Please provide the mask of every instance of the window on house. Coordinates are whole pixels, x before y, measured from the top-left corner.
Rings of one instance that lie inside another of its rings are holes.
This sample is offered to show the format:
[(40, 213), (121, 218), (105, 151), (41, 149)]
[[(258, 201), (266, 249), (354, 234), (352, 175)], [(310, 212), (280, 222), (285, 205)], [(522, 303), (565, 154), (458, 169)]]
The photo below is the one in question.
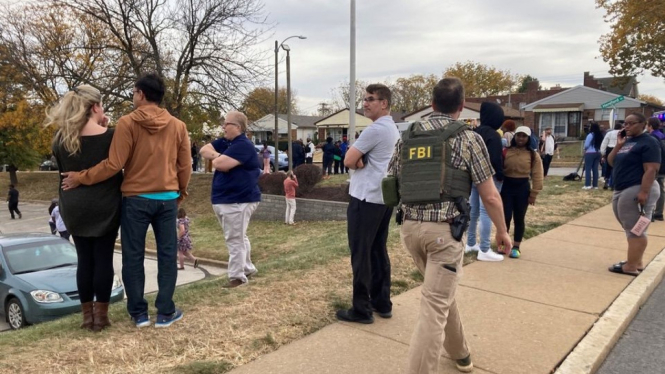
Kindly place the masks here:
[(568, 117), (566, 112), (558, 112), (554, 114), (554, 124), (553, 133), (555, 137), (565, 137), (567, 134), (567, 121)]
[(539, 129), (539, 133), (543, 132), (545, 128), (554, 126), (553, 125), (553, 123), (554, 113), (541, 113), (540, 116)]

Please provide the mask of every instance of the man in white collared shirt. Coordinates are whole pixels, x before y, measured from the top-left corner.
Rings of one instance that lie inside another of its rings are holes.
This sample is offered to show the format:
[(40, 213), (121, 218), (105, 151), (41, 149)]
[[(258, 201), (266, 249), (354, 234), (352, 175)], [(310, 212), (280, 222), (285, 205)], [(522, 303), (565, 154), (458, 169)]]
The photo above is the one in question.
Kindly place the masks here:
[(545, 129), (545, 133), (543, 139), (544, 142), (541, 155), (543, 160), (543, 167), (544, 177), (547, 177), (549, 168), (556, 148), (554, 137), (552, 135), (552, 129), (553, 128), (549, 127)]
[(613, 184), (611, 178), (613, 168), (607, 161), (607, 157), (616, 145), (617, 139), (617, 135), (623, 127), (623, 121), (617, 121), (614, 126), (613, 130), (607, 132), (601, 144), (601, 163), (603, 166), (603, 177), (605, 182), (603, 189), (613, 188), (612, 186)]
[(363, 107), (365, 116), (373, 121), (348, 150), (344, 159), (344, 166), (356, 171), (351, 175), (349, 190), (351, 197), (347, 211), (348, 227), (347, 233), (351, 255), (353, 282), (352, 307), (347, 310), (338, 310), (336, 315), (339, 320), (366, 324), (373, 323), (373, 310), (382, 318), (391, 318), (392, 304), (390, 300), (390, 263), (386, 246), (390, 220), (394, 208), (384, 205), (380, 182), (387, 174), (388, 164), (392, 157), (395, 145), (400, 135), (390, 114), (391, 96), (390, 89), (382, 84), (371, 84), (366, 89)]

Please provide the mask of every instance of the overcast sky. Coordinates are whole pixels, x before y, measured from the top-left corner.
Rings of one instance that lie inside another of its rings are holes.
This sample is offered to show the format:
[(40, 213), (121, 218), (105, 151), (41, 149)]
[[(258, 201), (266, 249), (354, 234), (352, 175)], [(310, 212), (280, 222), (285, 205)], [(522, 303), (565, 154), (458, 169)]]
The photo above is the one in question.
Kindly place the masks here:
[[(529, 74), (539, 79), (544, 88), (559, 84), (566, 88), (583, 83), (583, 72), (588, 71), (596, 77), (607, 77), (609, 65), (599, 57), (598, 38), (610, 29), (603, 19), (603, 11), (595, 8), (593, 0), (504, 0), (500, 1), (478, 0), (451, 1), (429, 0), (356, 0), (356, 71), (357, 79), (369, 82), (391, 80), (415, 74), (433, 74), (440, 76), (445, 69), (456, 62), (474, 61), (519, 74)], [(274, 23), (274, 37), (259, 46), (271, 52), (265, 55), (274, 60), (274, 39), (281, 40), (292, 35), (305, 35), (307, 40), (291, 39), (287, 43), (291, 48), (291, 87), (297, 91), (299, 109), (307, 115), (315, 112), (319, 102), (332, 100), (331, 90), (350, 78), (350, 0), (264, 0), (268, 21)], [(665, 99), (664, 80), (647, 75), (639, 77), (639, 92)], [(286, 86), (285, 51), (280, 51), (280, 86)]]

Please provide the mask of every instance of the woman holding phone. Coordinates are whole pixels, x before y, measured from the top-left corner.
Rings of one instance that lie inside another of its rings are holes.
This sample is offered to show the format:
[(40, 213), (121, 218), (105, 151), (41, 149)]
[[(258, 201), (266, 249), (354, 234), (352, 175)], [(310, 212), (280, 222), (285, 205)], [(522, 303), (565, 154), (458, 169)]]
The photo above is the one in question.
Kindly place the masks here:
[(661, 156), (660, 146), (654, 138), (644, 131), (646, 124), (646, 119), (642, 114), (634, 113), (628, 116), (625, 121), (625, 127), (617, 136), (616, 146), (608, 156), (608, 162), (613, 168), (612, 178), (614, 186), (614, 192), (612, 203), (614, 214), (626, 233), (628, 245), (627, 260), (619, 262), (609, 267), (610, 272), (636, 276), (643, 270), (643, 255), (648, 243), (646, 229), (640, 235), (630, 232), (643, 215), (650, 221), (653, 210), (660, 195), (659, 187), (655, 179), (660, 166)]

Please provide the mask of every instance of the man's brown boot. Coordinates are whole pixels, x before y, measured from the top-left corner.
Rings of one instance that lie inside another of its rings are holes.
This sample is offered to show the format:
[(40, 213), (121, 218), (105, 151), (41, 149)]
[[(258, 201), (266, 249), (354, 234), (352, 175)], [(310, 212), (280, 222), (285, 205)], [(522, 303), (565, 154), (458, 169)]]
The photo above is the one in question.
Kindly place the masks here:
[(81, 323), (80, 328), (85, 329), (89, 329), (90, 331), (93, 327), (94, 320), (93, 317), (93, 302), (84, 302), (86, 303), (81, 303), (83, 320), (82, 325)]
[(111, 325), (110, 321), (108, 318), (108, 311), (109, 303), (95, 302), (94, 311), (94, 316), (93, 331), (98, 332)]

